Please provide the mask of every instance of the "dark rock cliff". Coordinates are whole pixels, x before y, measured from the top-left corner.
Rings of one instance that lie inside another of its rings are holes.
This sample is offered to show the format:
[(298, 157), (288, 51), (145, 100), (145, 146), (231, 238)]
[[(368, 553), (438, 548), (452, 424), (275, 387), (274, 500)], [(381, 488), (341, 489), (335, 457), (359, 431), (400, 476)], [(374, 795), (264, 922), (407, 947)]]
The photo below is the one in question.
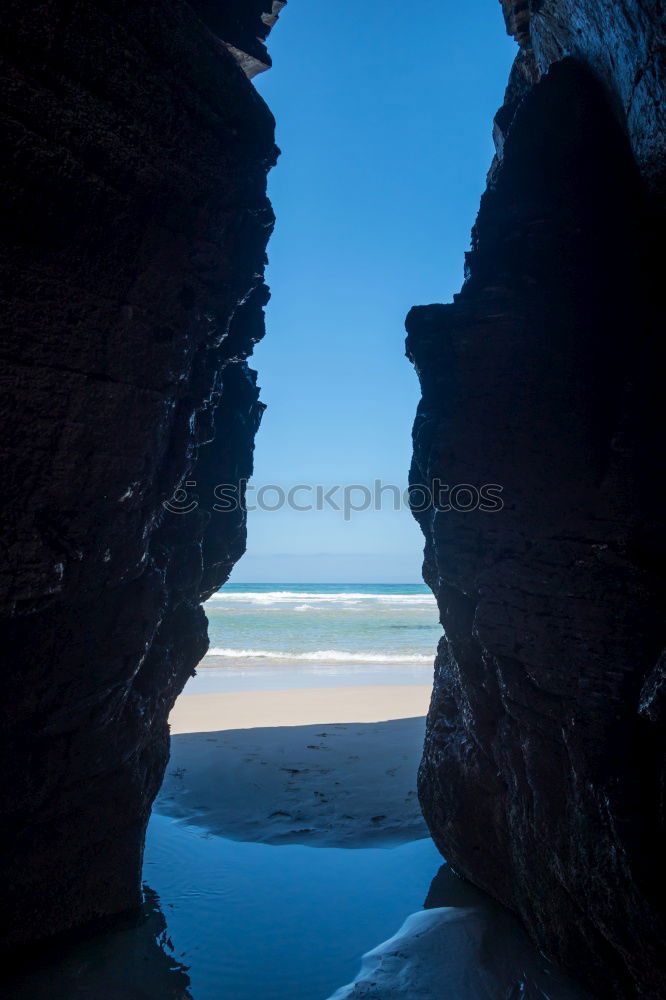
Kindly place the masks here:
[(602, 998), (666, 997), (663, 898), (657, 889), (663, 867), (664, 803), (664, 550), (659, 345), (665, 323), (658, 248), (663, 236), (664, 150), (663, 25), (661, 4), (546, 1), (504, 5), (508, 27), (522, 45), (494, 131), (498, 150), (473, 234), (464, 287), (452, 304), (413, 308), (407, 320), (408, 351), (419, 373), (423, 394), (414, 426), (413, 484), (500, 484), (503, 510), (445, 510), (451, 492), (441, 491), (439, 507), (416, 511), (426, 538), (424, 576), (437, 597), (446, 634), (440, 645), (419, 784), (422, 806), (437, 844), (458, 871), (518, 912), (539, 946)]
[(167, 715), (174, 700), (208, 646), (202, 600), (223, 583), (244, 548), (245, 523), (240, 511), (171, 513), (162, 504), (186, 481), (188, 498), (248, 475), (262, 406), (247, 358), (263, 331), (265, 246), (274, 221), (266, 194), (266, 175), (276, 158), (273, 117), (246, 77), (248, 59), (268, 65), (263, 43), (280, 3), (227, 4), (223, 19), (216, 4), (171, 0), (158, 4), (118, 0), (22, 2), (4, 4), (2, 60), (5, 155), (2, 168), (2, 392), (3, 540), (1, 625), (5, 659), (0, 717), (0, 755), (5, 764), (0, 812), (0, 878), (4, 900), (0, 941), (5, 945), (34, 940), (138, 903), (144, 829), (168, 756)]

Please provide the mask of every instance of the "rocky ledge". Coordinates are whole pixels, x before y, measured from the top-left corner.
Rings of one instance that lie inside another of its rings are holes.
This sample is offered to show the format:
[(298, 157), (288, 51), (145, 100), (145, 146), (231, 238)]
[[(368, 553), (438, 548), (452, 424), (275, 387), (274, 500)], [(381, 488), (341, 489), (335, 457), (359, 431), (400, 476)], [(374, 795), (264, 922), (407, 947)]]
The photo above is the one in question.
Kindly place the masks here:
[[(547, 1), (503, 6), (521, 47), (495, 127), (497, 152), (473, 234), (464, 287), (452, 304), (413, 308), (407, 320), (408, 350), (421, 380), (422, 396), (414, 426), (413, 484), (500, 485), (503, 510), (447, 510), (447, 499), (416, 512), (426, 538), (424, 576), (437, 598), (445, 633), (439, 649), (420, 780), (420, 799), (433, 836), (456, 870), (516, 911), (541, 949), (573, 973), (595, 996), (627, 999), (666, 997), (663, 898), (657, 888), (663, 863), (664, 807), (664, 536), (658, 343), (665, 321), (656, 265), (663, 224), (664, 161), (663, 27), (656, 4)], [(461, 491), (457, 507), (468, 504), (470, 494)]]

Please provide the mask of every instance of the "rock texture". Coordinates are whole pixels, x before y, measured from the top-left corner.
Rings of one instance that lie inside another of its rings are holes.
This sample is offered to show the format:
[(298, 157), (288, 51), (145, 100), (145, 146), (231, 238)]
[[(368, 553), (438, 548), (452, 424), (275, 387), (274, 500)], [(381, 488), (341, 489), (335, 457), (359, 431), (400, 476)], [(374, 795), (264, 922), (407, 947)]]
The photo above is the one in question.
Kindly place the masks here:
[[(262, 413), (254, 375), (245, 362), (263, 331), (265, 246), (274, 221), (266, 194), (266, 175), (276, 158), (273, 118), (232, 53), (266, 61), (263, 41), (279, 4), (260, 2), (223, 5), (173, 0), (158, 4), (112, 0), (17, 2), (5, 3), (2, 48), (4, 157), (2, 166), (3, 382), (2, 406), (4, 490), (1, 626), (6, 659), (0, 715), (0, 755), (4, 769), (1, 805), (0, 876), (4, 898), (0, 942), (5, 946), (33, 940), (138, 904), (144, 829), (168, 756), (167, 715), (175, 698), (207, 647), (207, 624), (200, 602), (223, 583), (244, 547), (245, 525), (241, 511), (213, 512), (210, 501), (213, 484), (237, 481), (251, 472), (253, 437)], [(188, 500), (199, 491), (202, 502), (190, 514), (167, 512), (162, 503), (187, 482)]]
[(664, 582), (663, 481), (658, 353), (664, 318), (656, 264), (663, 226), (664, 126), (661, 4), (547, 1), (520, 5), (531, 17), (517, 32), (522, 45), (496, 125), (497, 154), (475, 226), (465, 285), (453, 304), (414, 308), (407, 319), (408, 351), (421, 379), (422, 397), (414, 427), (413, 483), (501, 484), (503, 511), (429, 509), (417, 513), (426, 538), (424, 576), (438, 600), (446, 636), (440, 644), (419, 785), (422, 805), (435, 840), (457, 870), (517, 912), (540, 947), (603, 1000), (666, 997), (663, 900), (656, 888), (663, 864), (664, 806)]
[(268, 34), (278, 18), (280, 12), (286, 5), (287, 0), (190, 0), (190, 4), (217, 36), (222, 39), (229, 50), (234, 54), (249, 78), (269, 68), (272, 64), (265, 42)]
[(664, 197), (666, 186), (666, 103), (664, 99), (664, 80), (666, 76), (666, 9), (662, 0), (519, 0), (501, 0), (508, 31), (516, 38), (537, 74), (542, 74), (554, 63), (567, 56), (578, 58), (590, 67), (604, 85), (610, 100), (629, 137), (633, 152), (644, 176)]

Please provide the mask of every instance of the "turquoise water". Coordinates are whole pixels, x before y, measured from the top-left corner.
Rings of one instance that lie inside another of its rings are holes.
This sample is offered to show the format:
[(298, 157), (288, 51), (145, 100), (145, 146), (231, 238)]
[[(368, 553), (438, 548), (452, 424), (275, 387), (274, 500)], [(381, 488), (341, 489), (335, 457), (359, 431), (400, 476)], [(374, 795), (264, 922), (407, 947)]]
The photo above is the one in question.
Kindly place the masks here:
[(319, 684), (430, 683), (436, 645), (441, 634), (436, 603), (427, 587), (417, 584), (241, 584), (224, 586), (205, 606), (209, 621), (210, 650), (200, 666), (198, 677), (188, 685), (188, 692), (259, 687), (311, 686)]

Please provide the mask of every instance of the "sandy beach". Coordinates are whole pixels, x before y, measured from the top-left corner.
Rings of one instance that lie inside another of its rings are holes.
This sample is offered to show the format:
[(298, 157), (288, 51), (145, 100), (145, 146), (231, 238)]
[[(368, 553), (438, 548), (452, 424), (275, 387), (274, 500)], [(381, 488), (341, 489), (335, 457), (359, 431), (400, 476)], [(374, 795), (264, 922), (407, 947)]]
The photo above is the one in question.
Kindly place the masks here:
[(383, 685), (371, 687), (308, 688), (284, 691), (254, 691), (180, 696), (171, 716), (172, 748), (164, 783), (155, 810), (231, 839), (262, 842), (354, 847), (396, 844), (427, 836), (416, 795), (416, 776), (422, 745), (430, 688), (426, 685)]
[[(231, 840), (244, 852), (265, 845), (302, 845), (319, 848), (357, 848), (392, 847), (403, 852), (431, 843), (417, 802), (416, 781), (430, 693), (429, 685), (381, 685), (370, 687), (311, 688), (182, 695), (171, 716), (173, 751), (155, 812), (182, 821), (182, 842), (172, 835), (157, 841), (189, 894), (200, 875), (186, 867), (203, 852), (202, 870), (207, 870), (216, 849), (229, 852)], [(581, 993), (543, 960), (512, 915), (475, 888), (457, 878), (445, 863), (430, 881), (424, 882), (412, 908), (372, 942), (354, 979), (331, 995), (331, 1000), (411, 1000), (418, 995), (426, 1000), (481, 1000), (501, 996), (550, 997), (554, 1000), (586, 1000)], [(304, 856), (282, 855), (275, 871), (287, 870), (277, 905), (287, 906), (285, 920), (300, 906), (284, 899), (303, 879), (308, 892), (328, 879), (327, 870), (341, 863), (319, 849)], [(350, 900), (355, 881), (342, 865), (334, 888), (325, 889), (326, 903), (306, 902), (316, 928), (331, 899)], [(333, 852), (364, 859), (366, 869), (378, 863), (367, 854), (394, 856), (392, 851), (355, 851)], [(224, 869), (229, 863), (224, 854), (213, 865), (222, 872), (225, 894), (238, 876)], [(391, 875), (410, 882), (412, 860)], [(324, 938), (325, 957), (343, 932), (338, 924), (333, 938)], [(272, 979), (260, 995), (282, 995)], [(233, 864), (252, 866), (252, 858), (232, 854)], [(242, 940), (234, 945), (235, 961), (244, 946)], [(192, 829), (198, 827), (204, 836), (192, 838)], [(327, 855), (320, 867), (313, 856)], [(375, 882), (369, 896), (379, 892)], [(241, 898), (252, 892), (245, 886)]]

